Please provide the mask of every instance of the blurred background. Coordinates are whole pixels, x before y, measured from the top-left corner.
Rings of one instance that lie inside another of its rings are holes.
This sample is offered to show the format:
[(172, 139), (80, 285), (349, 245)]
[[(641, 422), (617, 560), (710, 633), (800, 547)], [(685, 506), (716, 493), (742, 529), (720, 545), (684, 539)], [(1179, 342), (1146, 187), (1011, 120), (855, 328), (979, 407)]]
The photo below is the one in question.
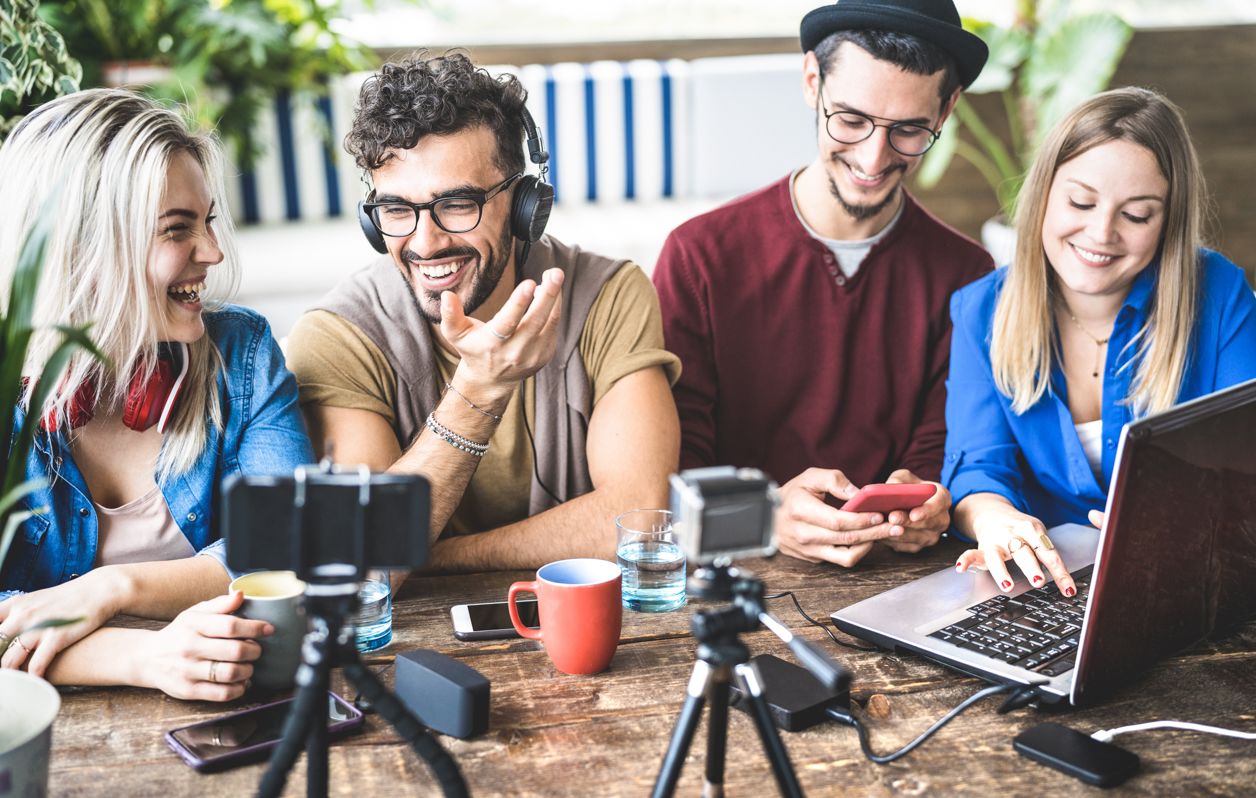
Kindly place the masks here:
[[(185, 108), (201, 127), (216, 129), (232, 153), (228, 182), (232, 214), (239, 227), (244, 280), (238, 301), (262, 309), (280, 337), (323, 292), (374, 255), (358, 231), (353, 208), (366, 191), (361, 176), (340, 147), (361, 81), (381, 63), (415, 51), (461, 48), (493, 72), (516, 72), (530, 91), (529, 107), (546, 137), (558, 201), (549, 232), (607, 255), (631, 257), (649, 271), (668, 232), (685, 219), (785, 175), (815, 156), (814, 113), (802, 103), (798, 21), (819, 0), (528, 0), (0, 0), (0, 137), (38, 103), (79, 87), (124, 84)], [(1216, 209), (1210, 237), (1217, 247), (1256, 276), (1256, 90), (1256, 3), (1244, 0), (958, 0), (966, 25), (991, 44), (992, 60), (913, 180), (913, 189), (935, 215), (999, 249), (998, 217), (1008, 210), (1041, 132), (1079, 99), (1109, 86), (1140, 85), (1158, 89), (1182, 106), (1201, 155)]]

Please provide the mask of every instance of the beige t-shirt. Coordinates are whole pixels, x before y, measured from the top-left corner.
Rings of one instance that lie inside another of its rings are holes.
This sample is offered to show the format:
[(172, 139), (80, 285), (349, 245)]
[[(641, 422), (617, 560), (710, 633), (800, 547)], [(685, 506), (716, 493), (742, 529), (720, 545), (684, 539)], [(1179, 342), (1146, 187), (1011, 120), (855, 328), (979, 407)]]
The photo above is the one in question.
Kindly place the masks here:
[[(328, 311), (315, 310), (303, 315), (289, 336), (287, 362), (298, 379), (301, 405), (312, 404), (373, 411), (395, 425), (396, 376), (380, 349), (357, 326)], [(592, 385), (595, 406), (619, 379), (643, 368), (662, 366), (673, 385), (680, 375), (679, 358), (664, 349), (659, 303), (652, 284), (639, 267), (628, 262), (604, 284), (588, 315), (577, 347)], [(489, 452), (483, 457), (446, 529), (446, 534), (465, 534), (493, 529), (527, 518), (534, 457), (527, 429), (535, 430), (535, 379), (527, 378), (512, 397), (490, 441)], [(460, 360), (436, 345), (441, 382), (450, 380)]]
[(98, 539), (95, 566), (180, 559), (193, 556), (196, 552), (173, 518), (159, 486), (155, 485), (148, 493), (120, 507), (108, 508), (96, 503), (98, 527)]

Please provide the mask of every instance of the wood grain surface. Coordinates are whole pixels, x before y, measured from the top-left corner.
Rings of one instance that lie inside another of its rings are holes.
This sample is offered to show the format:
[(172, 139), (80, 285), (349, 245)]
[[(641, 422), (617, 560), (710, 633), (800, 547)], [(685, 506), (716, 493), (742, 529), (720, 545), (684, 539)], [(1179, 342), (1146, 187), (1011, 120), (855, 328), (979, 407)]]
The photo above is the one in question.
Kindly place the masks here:
[[(510, 583), (532, 575), (517, 572), (414, 578), (402, 589), (395, 608), (393, 644), (367, 661), (391, 686), (393, 653), (414, 648), (438, 649), (476, 668), (493, 683), (489, 734), (474, 740), (439, 739), (457, 760), (474, 796), (645, 796), (651, 789), (671, 734), (693, 664), (694, 644), (687, 627), (693, 607), (660, 616), (626, 612), (621, 643), (607, 673), (578, 678), (556, 672), (538, 643), (520, 640), (465, 643), (454, 640), (447, 609), (455, 603), (503, 598)], [(854, 731), (831, 723), (782, 737), (808, 795), (976, 795), (1075, 794), (1089, 787), (1017, 756), (1010, 744), (1017, 732), (1049, 718), (1086, 732), (1165, 717), (1256, 731), (1256, 622), (1160, 663), (1100, 706), (1079, 710), (1022, 709), (998, 716), (998, 696), (972, 708), (911, 755), (885, 767), (864, 760)], [(227, 706), (180, 701), (140, 689), (64, 690), (62, 711), (55, 725), (50, 787), (53, 795), (238, 796), (255, 792), (263, 764), (202, 776), (185, 765), (163, 742), (164, 731), (226, 712)], [(894, 751), (983, 684), (910, 655), (839, 648), (799, 616), (787, 598), (769, 601), (770, 610), (798, 633), (821, 646), (854, 673), (852, 693), (877, 752)], [(1131, 795), (1245, 795), (1256, 787), (1256, 756), (1251, 742), (1192, 733), (1154, 732), (1117, 738), (1143, 759), (1143, 772), (1114, 793)], [(826, 621), (829, 612), (952, 563), (960, 544), (948, 542), (915, 557), (879, 549), (852, 572), (780, 557), (746, 565), (766, 582), (769, 593), (793, 590), (810, 615)], [(371, 715), (363, 733), (333, 744), (330, 755), (333, 795), (437, 795), (430, 773), (383, 720)], [(741, 712), (731, 711), (726, 784), (728, 796), (773, 796), (777, 790), (752, 723)], [(676, 794), (700, 794), (706, 732), (702, 721)], [(762, 629), (743, 638), (753, 652), (791, 658), (785, 645)], [(304, 795), (304, 755), (290, 778), (286, 795)], [(333, 676), (337, 692), (353, 697), (339, 672)]]

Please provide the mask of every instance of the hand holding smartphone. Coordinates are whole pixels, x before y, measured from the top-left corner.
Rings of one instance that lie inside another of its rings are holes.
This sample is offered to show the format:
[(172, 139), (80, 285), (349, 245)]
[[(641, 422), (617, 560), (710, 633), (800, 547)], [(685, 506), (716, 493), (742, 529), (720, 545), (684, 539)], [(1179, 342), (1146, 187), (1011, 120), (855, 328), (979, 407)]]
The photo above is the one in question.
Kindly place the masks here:
[(841, 510), (851, 512), (867, 512), (888, 513), (894, 511), (908, 511), (921, 505), (936, 493), (937, 486), (930, 483), (881, 483), (866, 485), (842, 506)]
[[(266, 759), (281, 737), (284, 723), (294, 699), (288, 699), (251, 708), (169, 731), (165, 736), (167, 744), (198, 772), (212, 772)], [(334, 693), (328, 692), (327, 720), (329, 735), (334, 738), (360, 729), (364, 722), (363, 713)]]

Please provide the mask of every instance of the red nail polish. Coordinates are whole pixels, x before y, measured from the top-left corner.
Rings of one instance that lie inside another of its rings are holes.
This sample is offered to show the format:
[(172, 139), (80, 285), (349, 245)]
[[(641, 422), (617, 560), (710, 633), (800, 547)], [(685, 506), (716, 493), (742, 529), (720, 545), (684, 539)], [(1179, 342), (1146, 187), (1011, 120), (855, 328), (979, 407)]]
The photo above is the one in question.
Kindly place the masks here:
[(1004, 580), (1001, 584), (1004, 590), (1010, 589), (1012, 586), (1012, 581)]
[(1065, 588), (1064, 592), (1065, 596), (1070, 597), (1074, 596), (1077, 593), (1074, 587), (1070, 586), (1070, 587)]
[(956, 562), (956, 567), (961, 567), (962, 565), (962, 560)]
[(1032, 580), (1034, 584), (1038, 584), (1042, 583), (1043, 579), (1041, 576), (1034, 576)]

